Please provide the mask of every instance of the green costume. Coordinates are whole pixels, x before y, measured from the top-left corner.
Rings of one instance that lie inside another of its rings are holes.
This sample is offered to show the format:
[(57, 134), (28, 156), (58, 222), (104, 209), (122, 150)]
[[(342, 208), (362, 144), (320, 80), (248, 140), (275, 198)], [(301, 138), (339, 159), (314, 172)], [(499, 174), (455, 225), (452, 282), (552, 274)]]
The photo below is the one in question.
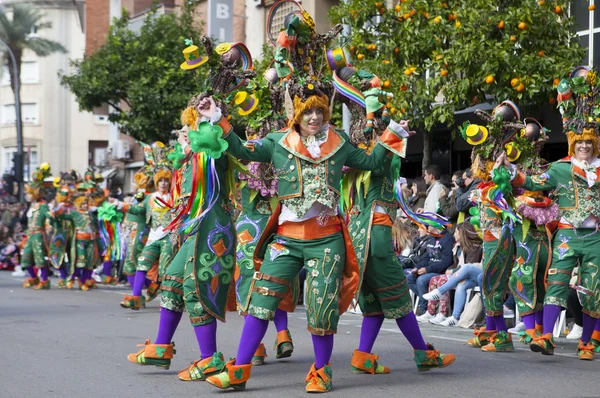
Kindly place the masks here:
[[(320, 157), (314, 159), (306, 148), (307, 143), (293, 130), (269, 133), (264, 139), (251, 142), (248, 146), (233, 132), (230, 126), (225, 125), (224, 138), (228, 144), (228, 151), (238, 159), (262, 162), (272, 162), (278, 178), (278, 197), (280, 204), (273, 214), (256, 250), (256, 258), (262, 259), (259, 276), (255, 282), (247, 312), (259, 319), (272, 320), (276, 310), (295, 276), (305, 267), (307, 271), (306, 307), (309, 331), (314, 334), (323, 335), (336, 333), (339, 317), (348, 307), (359, 285), (360, 278), (353, 249), (345, 226), (341, 222), (337, 231), (324, 236), (319, 226), (338, 219), (337, 211), (340, 195), (339, 190), (343, 165), (362, 170), (374, 170), (382, 167), (388, 148), (398, 145), (402, 140), (389, 130), (385, 132), (382, 140), (373, 150), (373, 155), (367, 156), (364, 151), (351, 145), (342, 131), (329, 129), (326, 138), (319, 137), (323, 132), (317, 134), (316, 139), (324, 141), (320, 146)], [(314, 229), (296, 237), (285, 236), (277, 232), (281, 210), (284, 205), (287, 214), (302, 220), (316, 201), (325, 206), (330, 210), (304, 220), (317, 220)]]
[(77, 256), (75, 255), (74, 232), (74, 226), (71, 220), (63, 219), (55, 219), (54, 228), (54, 232), (50, 241), (49, 250), (49, 258), (52, 265), (58, 269), (63, 265), (63, 262), (68, 262), (69, 264), (73, 264), (73, 259)]
[[(128, 213), (125, 216), (124, 222), (121, 225), (123, 234), (126, 238), (126, 256), (123, 269), (123, 274), (127, 276), (134, 276), (137, 268), (137, 260), (145, 246), (148, 236), (149, 229), (147, 226), (145, 216)], [(134, 206), (142, 202), (135, 198), (133, 204)]]
[(76, 255), (74, 263), (75, 267), (92, 271), (98, 259), (98, 249), (96, 245), (96, 224), (92, 223), (92, 218), (89, 211), (74, 210), (69, 212), (62, 211), (57, 213), (58, 218), (72, 221), (75, 228), (75, 253)]
[[(181, 246), (167, 270), (161, 286), (161, 306), (167, 309), (180, 312), (186, 309), (193, 327), (211, 323), (215, 318), (224, 322), (229, 292), (233, 279), (235, 260), (235, 231), (231, 216), (232, 209), (224, 184), (220, 184), (215, 204), (192, 228), (198, 232), (188, 237)], [(174, 181), (180, 181), (175, 188), (181, 193), (174, 206), (185, 206), (192, 193), (192, 186), (196, 171), (201, 166), (206, 155), (202, 153), (192, 153), (185, 161), (181, 169), (176, 171)], [(209, 162), (214, 161), (215, 169), (219, 181), (225, 181), (225, 175), (228, 168), (227, 156), (222, 156), (218, 159), (210, 159)]]
[[(157, 261), (158, 263), (158, 282), (162, 281), (164, 275), (169, 264), (175, 254), (177, 243), (177, 233), (161, 233), (162, 229), (168, 226), (172, 219), (170, 208), (158, 201), (160, 195), (158, 191), (146, 196), (143, 202), (134, 205), (126, 206), (126, 213), (143, 218), (150, 229), (147, 242), (137, 260), (137, 271), (149, 272)], [(152, 234), (158, 234), (154, 239)]]
[(51, 220), (51, 215), (47, 204), (45, 203), (36, 202), (31, 205), (28, 223), (28, 229), (26, 234), (28, 238), (21, 259), (21, 265), (23, 269), (25, 269), (31, 266), (35, 266), (39, 268), (47, 266), (45, 256), (46, 258), (48, 252), (47, 247), (45, 233), (45, 228), (46, 220)]
[[(583, 223), (591, 216), (600, 217), (600, 179), (596, 178), (592, 184), (587, 181), (585, 171), (573, 164), (569, 156), (551, 164), (546, 173), (531, 177), (520, 173), (513, 181), (513, 185), (520, 186), (529, 191), (554, 191), (558, 201), (561, 224), (553, 236), (551, 265), (548, 270), (546, 282), (547, 288), (544, 303), (566, 308), (570, 277), (574, 267), (579, 265), (579, 277), (577, 289), (584, 313), (596, 318), (600, 318), (600, 298), (597, 294), (600, 290), (600, 276), (597, 271), (600, 266), (600, 252), (596, 249), (600, 243), (600, 234), (594, 225), (589, 228)], [(595, 168), (595, 174), (598, 175), (600, 169)]]
[[(394, 193), (393, 177), (391, 171), (391, 157), (386, 157), (385, 168), (370, 172), (351, 172), (344, 178), (344, 190), (349, 189), (353, 185), (353, 201), (352, 206), (347, 213), (350, 219), (348, 226), (353, 242), (359, 266), (363, 274), (363, 282), (360, 290), (359, 305), (364, 316), (370, 316), (382, 314), (389, 319), (394, 319), (402, 317), (412, 311), (412, 305), (407, 282), (403, 269), (394, 252), (392, 244), (392, 231), (391, 220), (395, 219), (398, 206)], [(378, 206), (386, 212), (386, 215), (375, 211)], [(385, 225), (375, 219), (385, 219), (389, 225)]]
[(513, 235), (516, 245), (515, 259), (509, 281), (509, 285), (513, 294), (521, 316), (527, 315), (542, 310), (545, 294), (545, 288), (544, 281), (548, 265), (550, 244), (547, 233), (544, 227), (540, 226), (536, 228), (532, 225), (524, 237), (524, 229), (522, 225), (517, 225), (513, 230)]

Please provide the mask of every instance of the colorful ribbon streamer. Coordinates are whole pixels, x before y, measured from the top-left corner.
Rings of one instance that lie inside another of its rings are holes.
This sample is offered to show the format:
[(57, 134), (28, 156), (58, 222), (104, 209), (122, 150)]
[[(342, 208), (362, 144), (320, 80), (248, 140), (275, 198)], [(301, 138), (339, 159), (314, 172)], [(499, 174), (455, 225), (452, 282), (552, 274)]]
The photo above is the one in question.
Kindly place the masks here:
[(337, 71), (334, 71), (333, 76), (333, 85), (337, 92), (338, 92), (343, 96), (355, 102), (366, 109), (365, 99), (361, 91), (344, 81), (337, 75)]

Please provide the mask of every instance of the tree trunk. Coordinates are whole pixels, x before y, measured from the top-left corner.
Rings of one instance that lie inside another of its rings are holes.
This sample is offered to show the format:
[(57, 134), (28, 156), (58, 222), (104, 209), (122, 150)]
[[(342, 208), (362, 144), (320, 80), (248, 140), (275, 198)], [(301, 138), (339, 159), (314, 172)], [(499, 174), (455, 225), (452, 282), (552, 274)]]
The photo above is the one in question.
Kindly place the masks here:
[(431, 164), (432, 148), (431, 136), (431, 132), (427, 131), (423, 131), (423, 152), (422, 169), (424, 170)]
[[(7, 58), (8, 68), (10, 77), (11, 87), (14, 96), (16, 124), (17, 155), (21, 161), (15, 161), (15, 175), (18, 179), (18, 190), (17, 195), (20, 200), (24, 194), (23, 190), (25, 177), (23, 170), (24, 165), (23, 142), (23, 128), (22, 115), (20, 111), (21, 107), (21, 86), (20, 75), (22, 55), (22, 51), (19, 49), (11, 49), (15, 57), (16, 65), (16, 76), (13, 67), (12, 60), (8, 54)], [(18, 79), (18, 94), (17, 92), (16, 79)], [(16, 170), (16, 168), (20, 168), (20, 170)], [(20, 137), (19, 132), (21, 132)]]

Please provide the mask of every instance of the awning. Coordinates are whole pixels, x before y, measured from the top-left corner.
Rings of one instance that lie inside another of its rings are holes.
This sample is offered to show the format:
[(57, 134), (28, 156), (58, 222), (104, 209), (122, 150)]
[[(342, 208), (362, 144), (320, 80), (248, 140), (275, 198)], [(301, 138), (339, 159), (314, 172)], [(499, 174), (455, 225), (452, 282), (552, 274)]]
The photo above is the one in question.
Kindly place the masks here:
[(110, 168), (112, 169), (108, 169), (100, 173), (102, 177), (106, 180), (107, 179), (109, 179), (115, 176), (118, 170), (117, 168)]

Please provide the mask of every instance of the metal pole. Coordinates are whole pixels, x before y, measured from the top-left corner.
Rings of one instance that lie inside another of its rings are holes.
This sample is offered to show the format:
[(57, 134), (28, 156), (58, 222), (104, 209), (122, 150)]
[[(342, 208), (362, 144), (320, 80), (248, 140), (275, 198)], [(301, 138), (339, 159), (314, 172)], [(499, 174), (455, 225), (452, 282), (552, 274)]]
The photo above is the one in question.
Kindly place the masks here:
[[(10, 56), (12, 63), (14, 79), (14, 88), (15, 106), (16, 118), (17, 140), (17, 152), (15, 162), (15, 175), (18, 179), (18, 199), (21, 204), (24, 200), (24, 185), (23, 164), (24, 166), (23, 157), (23, 144), (22, 125), (21, 114), (20, 91), (19, 82), (20, 78), (17, 65), (16, 59), (11, 49), (5, 42), (0, 39), (0, 44), (5, 46)], [(21, 170), (17, 170), (18, 167)]]

